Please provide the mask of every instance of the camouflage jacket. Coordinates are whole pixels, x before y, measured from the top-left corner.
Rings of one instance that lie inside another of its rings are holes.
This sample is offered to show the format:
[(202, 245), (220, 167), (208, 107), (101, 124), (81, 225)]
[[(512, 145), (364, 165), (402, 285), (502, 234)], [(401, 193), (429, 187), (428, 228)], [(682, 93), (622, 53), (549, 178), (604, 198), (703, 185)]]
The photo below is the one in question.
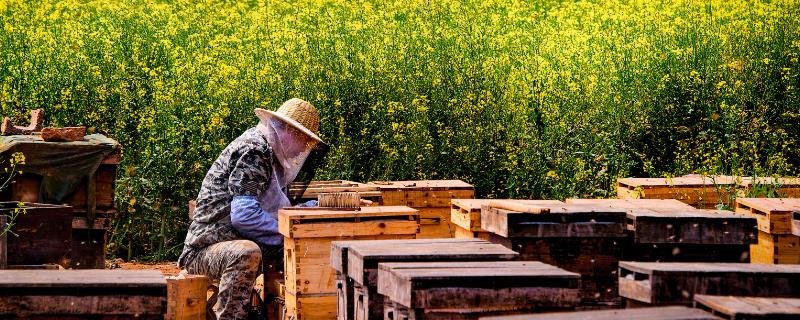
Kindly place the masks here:
[(243, 238), (232, 225), (231, 218), (231, 202), (234, 196), (254, 196), (258, 199), (267, 188), (272, 174), (273, 154), (270, 146), (266, 139), (257, 128), (251, 128), (228, 145), (212, 165), (204, 179), (198, 196), (196, 200), (196, 209), (184, 243), (183, 251), (179, 259), (179, 266), (184, 266), (192, 260), (197, 251), (215, 243)]

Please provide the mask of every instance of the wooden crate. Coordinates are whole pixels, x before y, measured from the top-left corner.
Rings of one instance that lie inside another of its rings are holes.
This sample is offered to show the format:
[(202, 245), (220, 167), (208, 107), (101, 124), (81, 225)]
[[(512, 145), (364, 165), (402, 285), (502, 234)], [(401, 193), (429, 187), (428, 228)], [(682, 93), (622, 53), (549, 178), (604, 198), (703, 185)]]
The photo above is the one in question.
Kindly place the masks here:
[(23, 207), (18, 207), (18, 202), (0, 202), (0, 215), (10, 216), (17, 212), (17, 216), (11, 229), (17, 236), (7, 236), (7, 264), (14, 265), (57, 264), (66, 268), (70, 266), (70, 253), (72, 241), (72, 229), (73, 213), (71, 207), (58, 205), (31, 203), (23, 203)]
[(662, 244), (672, 243), (681, 244), (729, 244), (748, 245), (755, 242), (757, 236), (755, 231), (756, 221), (749, 215), (737, 214), (729, 211), (696, 209), (692, 207), (675, 200), (623, 199), (568, 199), (567, 203), (574, 204), (595, 205), (615, 209), (622, 209), (627, 211), (627, 228), (633, 235), (633, 243)]
[(165, 320), (187, 320), (191, 319), (204, 320), (206, 317), (206, 303), (209, 280), (206, 276), (194, 275), (186, 275), (188, 276), (166, 277), (167, 285), (167, 311), (165, 316)]
[(691, 305), (693, 294), (728, 295), (771, 297), (790, 297), (800, 295), (800, 265), (773, 265), (738, 263), (674, 263), (630, 262), (624, 261), (620, 263), (619, 280), (619, 294), (633, 303), (631, 304), (659, 305), (676, 304)]
[(484, 204), (481, 213), (482, 228), (493, 233), (492, 242), (499, 243), (519, 252), (521, 260), (542, 262), (554, 265), (565, 270), (582, 274), (581, 297), (583, 306), (614, 306), (620, 303), (616, 288), (616, 283), (618, 263), (627, 240), (625, 217), (625, 210), (601, 207), (595, 205), (554, 203), (535, 203), (535, 208), (543, 209), (543, 213), (525, 213), (537, 210), (521, 210), (525, 207), (514, 210), (500, 209)]
[[(364, 207), (357, 211), (338, 210), (326, 210), (314, 208), (306, 208), (301, 210), (279, 209), (279, 230), (284, 237), (284, 271), (286, 291), (286, 305), (288, 317), (296, 316), (296, 320), (309, 319), (334, 319), (336, 314), (336, 274), (330, 264), (331, 258), (331, 242), (342, 240), (410, 239), (414, 239), (419, 229), (419, 220), (418, 211), (404, 206), (388, 206), (384, 207)], [(318, 308), (323, 311), (303, 311), (303, 305)], [(332, 318), (315, 318), (331, 313)], [(308, 314), (313, 314), (313, 318), (308, 318)]]
[(516, 258), (517, 253), (500, 245), (477, 239), (451, 239), (386, 240), (374, 241), (347, 241), (335, 242), (332, 247), (331, 265), (343, 276), (339, 279), (347, 278), (347, 284), (353, 287), (341, 291), (351, 297), (352, 303), (347, 308), (345, 319), (369, 319), (380, 318), (383, 313), (383, 307), (384, 301), (377, 291), (377, 284), (378, 264), (385, 262), (461, 261), (486, 261), (509, 260)]
[(7, 318), (74, 317), (113, 317), (119, 319), (162, 319), (166, 311), (167, 284), (163, 275), (158, 270), (7, 270), (0, 273), (0, 317)]
[[(490, 232), (481, 228), (481, 206), (496, 200), (484, 199), (453, 199), (451, 202), (451, 221), (455, 228), (455, 238), (473, 238), (488, 239)], [(556, 200), (521, 200), (503, 199), (503, 201), (511, 201), (519, 203), (535, 205), (538, 204), (560, 204), (563, 202)]]
[(348, 192), (358, 192), (363, 199), (374, 201), (379, 203), (381, 199), (381, 193), (377, 186), (352, 181), (342, 180), (331, 180), (327, 181), (313, 181), (307, 184), (292, 183), (289, 188), (290, 197), (297, 197), (300, 191), (304, 192), (300, 198), (304, 200), (317, 200), (319, 194), (325, 193)]
[(732, 203), (737, 194), (737, 178), (729, 176), (705, 176), (692, 175), (683, 177), (667, 178), (624, 178), (618, 179), (618, 198), (623, 199), (676, 199), (693, 206), (703, 208), (713, 208), (717, 205)]
[(752, 263), (767, 264), (800, 264), (800, 237), (790, 234), (770, 234), (762, 231), (758, 231), (758, 244), (750, 245), (750, 259)]
[(375, 181), (368, 183), (376, 187), (381, 191), (383, 205), (405, 205), (420, 210), (421, 220), (421, 230), (418, 238), (453, 238), (455, 229), (450, 220), (450, 199), (467, 199), (474, 198), (475, 191), (473, 186), (459, 180), (421, 180), (419, 181)]
[(760, 177), (756, 178), (752, 177), (743, 177), (738, 184), (740, 188), (739, 193), (739, 197), (743, 198), (764, 197), (764, 196), (786, 198), (800, 198), (800, 178), (778, 177), (780, 178), (768, 177)]
[(481, 317), (480, 320), (586, 320), (590, 319), (595, 320), (618, 320), (623, 319), (646, 320), (720, 320), (719, 318), (709, 313), (702, 310), (694, 309), (683, 306), (666, 306), (662, 307), (653, 307), (618, 310), (604, 310), (573, 312), (546, 313), (518, 315), (498, 316)]
[(736, 201), (736, 212), (749, 215), (757, 218), (759, 230), (772, 234), (792, 234), (792, 226), (793, 212), (800, 210), (800, 199), (780, 198), (738, 198)]
[(769, 319), (774, 320), (787, 319), (800, 319), (800, 299), (794, 298), (778, 298), (723, 296), (701, 295), (699, 294), (694, 296), (696, 308), (705, 310), (724, 319), (735, 320), (752, 320), (761, 319), (765, 320)]
[(379, 264), (378, 279), (378, 292), (386, 298), (410, 311), (409, 319), (478, 319), (481, 313), (529, 311), (562, 310), (574, 309), (578, 302), (579, 275), (539, 262), (430, 262), (384, 263)]

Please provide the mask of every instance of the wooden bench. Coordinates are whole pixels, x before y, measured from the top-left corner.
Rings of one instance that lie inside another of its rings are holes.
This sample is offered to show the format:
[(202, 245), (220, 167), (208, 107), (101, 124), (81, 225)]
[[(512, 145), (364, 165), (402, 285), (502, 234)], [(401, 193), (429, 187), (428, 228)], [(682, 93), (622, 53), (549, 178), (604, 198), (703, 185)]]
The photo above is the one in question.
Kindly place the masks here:
[(163, 275), (158, 270), (5, 270), (0, 273), (0, 317), (8, 318), (55, 317), (91, 317), (122, 319), (162, 319), (166, 311), (167, 284)]

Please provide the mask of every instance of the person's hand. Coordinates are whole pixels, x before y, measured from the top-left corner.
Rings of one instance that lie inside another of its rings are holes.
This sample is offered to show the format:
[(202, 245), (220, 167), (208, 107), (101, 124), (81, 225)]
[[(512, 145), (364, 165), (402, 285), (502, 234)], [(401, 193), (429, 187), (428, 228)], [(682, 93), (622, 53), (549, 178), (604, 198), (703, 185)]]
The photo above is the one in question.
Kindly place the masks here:
[(371, 206), (373, 205), (373, 201), (368, 200), (364, 199), (360, 199), (360, 205), (363, 206)]

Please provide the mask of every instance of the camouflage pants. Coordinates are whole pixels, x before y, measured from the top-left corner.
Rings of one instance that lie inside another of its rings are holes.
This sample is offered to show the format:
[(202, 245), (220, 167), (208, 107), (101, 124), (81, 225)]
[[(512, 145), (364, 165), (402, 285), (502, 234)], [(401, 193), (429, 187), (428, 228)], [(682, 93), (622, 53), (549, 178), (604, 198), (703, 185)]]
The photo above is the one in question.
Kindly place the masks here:
[(250, 296), (255, 280), (258, 274), (262, 256), (261, 250), (257, 244), (249, 240), (232, 240), (218, 243), (205, 248), (197, 252), (196, 256), (186, 266), (186, 270), (192, 274), (205, 275), (212, 279), (219, 280), (218, 304), (215, 308), (216, 318), (221, 320), (236, 319), (248, 319)]

